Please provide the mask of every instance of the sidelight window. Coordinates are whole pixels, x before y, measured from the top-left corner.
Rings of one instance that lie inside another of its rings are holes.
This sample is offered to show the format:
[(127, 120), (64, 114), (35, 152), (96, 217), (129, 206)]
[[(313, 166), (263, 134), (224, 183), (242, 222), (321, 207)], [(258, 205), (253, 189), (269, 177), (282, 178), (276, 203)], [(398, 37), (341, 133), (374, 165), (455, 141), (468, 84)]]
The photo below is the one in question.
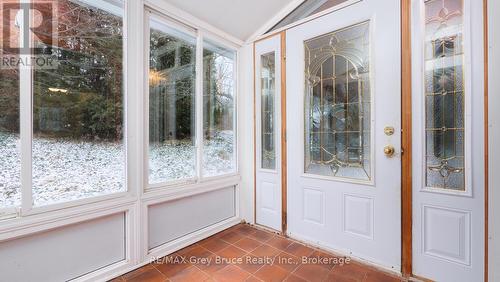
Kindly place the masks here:
[(275, 66), (275, 53), (272, 52), (267, 54), (261, 55), (261, 68), (260, 72), (261, 84), (261, 149), (261, 167), (265, 169), (276, 169), (276, 134), (275, 130), (276, 126), (275, 105), (276, 102), (275, 97), (276, 93)]
[(425, 35), (425, 97), (426, 117), (425, 121), (426, 139), (426, 187), (441, 188), (455, 190), (465, 190), (465, 177), (464, 170), (465, 164), (464, 149), (465, 141), (464, 93), (463, 48), (463, 0), (430, 0), (425, 3), (426, 20)]

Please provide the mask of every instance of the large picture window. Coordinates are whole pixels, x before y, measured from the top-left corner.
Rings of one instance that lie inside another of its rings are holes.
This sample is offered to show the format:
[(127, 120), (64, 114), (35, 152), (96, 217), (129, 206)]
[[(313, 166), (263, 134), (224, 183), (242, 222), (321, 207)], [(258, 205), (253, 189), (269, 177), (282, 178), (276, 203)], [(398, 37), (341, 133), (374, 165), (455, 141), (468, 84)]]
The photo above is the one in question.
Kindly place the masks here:
[(40, 42), (37, 47), (44, 50), (38, 55), (47, 55), (53, 57), (58, 63), (56, 68), (47, 69), (35, 67), (33, 71), (33, 144), (32, 148), (33, 166), (33, 201), (36, 206), (106, 194), (125, 190), (125, 150), (123, 140), (123, 19), (123, 4), (115, 0), (116, 6), (92, 6), (92, 1), (83, 2), (64, 0), (55, 1), (58, 6), (58, 28), (54, 38), (58, 38), (57, 46), (51, 46)]
[[(29, 53), (10, 54), (2, 51), (2, 56), (14, 55), (23, 60), (33, 56), (38, 63), (20, 65), (17, 69), (10, 67), (0, 71), (0, 157), (0, 207), (19, 206), (22, 198), (24, 207), (30, 208), (83, 199), (126, 191), (126, 165), (124, 135), (123, 26), (124, 4), (118, 0), (107, 1), (91, 0), (80, 1), (60, 0), (37, 6), (38, 2), (33, 0), (34, 9), (40, 13), (24, 13), (20, 10), (10, 18), (3, 20), (10, 22), (10, 33), (13, 43), (20, 41), (24, 30), (23, 23), (33, 21), (42, 31), (30, 33)], [(23, 154), (32, 157), (20, 159), (21, 146)], [(24, 149), (31, 147), (31, 155)], [(21, 198), (21, 185), (23, 193)]]

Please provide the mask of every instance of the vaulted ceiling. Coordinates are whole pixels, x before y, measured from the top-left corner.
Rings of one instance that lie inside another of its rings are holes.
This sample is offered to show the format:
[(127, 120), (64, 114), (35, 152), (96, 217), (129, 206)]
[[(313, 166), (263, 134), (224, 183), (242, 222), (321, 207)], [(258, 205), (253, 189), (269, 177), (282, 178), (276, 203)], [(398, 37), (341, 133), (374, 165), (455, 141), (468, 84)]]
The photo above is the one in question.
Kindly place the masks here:
[(280, 12), (292, 9), (301, 1), (293, 0), (164, 0), (174, 6), (219, 29), (243, 41), (245, 41), (256, 32), (279, 14)]

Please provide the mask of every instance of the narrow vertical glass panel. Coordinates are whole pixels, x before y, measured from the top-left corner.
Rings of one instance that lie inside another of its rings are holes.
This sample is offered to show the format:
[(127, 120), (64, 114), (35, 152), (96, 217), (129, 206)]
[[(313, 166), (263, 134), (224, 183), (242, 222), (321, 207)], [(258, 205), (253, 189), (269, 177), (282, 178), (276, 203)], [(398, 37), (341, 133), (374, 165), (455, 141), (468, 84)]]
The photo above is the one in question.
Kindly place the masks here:
[(261, 167), (265, 169), (276, 169), (275, 133), (275, 93), (276, 89), (275, 72), (275, 53), (272, 52), (267, 54), (261, 55), (261, 68), (260, 72), (261, 86), (261, 159)]
[[(55, 64), (35, 65), (33, 72), (33, 140), (32, 147), (33, 197), (34, 205), (38, 206), (86, 198), (123, 191), (126, 189), (125, 180), (126, 171), (124, 135), (123, 55), (123, 4), (120, 0), (106, 2), (94, 0), (79, 1), (59, 0), (52, 3), (58, 7), (53, 17), (43, 18), (44, 21), (57, 21), (50, 40), (38, 33), (33, 38), (37, 59), (52, 58)], [(42, 26), (49, 23), (42, 22)]]
[(152, 17), (150, 23), (149, 86), (149, 183), (154, 184), (193, 178), (195, 174), (196, 153), (195, 144), (195, 127), (196, 43), (196, 38), (172, 27)]
[(425, 30), (425, 94), (426, 122), (426, 186), (430, 187), (462, 191), (465, 190), (464, 123), (464, 100), (463, 43), (463, 0), (430, 0), (425, 2), (426, 23)]
[[(20, 94), (19, 84), (20, 80), (19, 67), (15, 66), (2, 64), (0, 67), (0, 213), (3, 208), (8, 208), (20, 206), (21, 202), (20, 163)], [(11, 18), (4, 18), (2, 29), (2, 43), (18, 41), (20, 29), (15, 25), (15, 18), (12, 14)], [(19, 59), (19, 53), (14, 50), (7, 50), (3, 44), (0, 44), (0, 59), (5, 60), (10, 60), (11, 58), (16, 61)], [(0, 15), (4, 15), (4, 9), (4, 5), (0, 5)], [(9, 37), (4, 38), (5, 34)], [(8, 28), (7, 32), (3, 30)]]
[(203, 144), (203, 161), (202, 172), (203, 176), (213, 176), (235, 172), (235, 118), (234, 114), (235, 92), (235, 63), (236, 55), (234, 51), (225, 48), (211, 41), (204, 41), (203, 60)]
[(365, 180), (371, 180), (370, 129), (371, 125), (369, 71), (369, 23), (365, 22), (333, 32), (305, 41), (305, 140), (305, 173)]

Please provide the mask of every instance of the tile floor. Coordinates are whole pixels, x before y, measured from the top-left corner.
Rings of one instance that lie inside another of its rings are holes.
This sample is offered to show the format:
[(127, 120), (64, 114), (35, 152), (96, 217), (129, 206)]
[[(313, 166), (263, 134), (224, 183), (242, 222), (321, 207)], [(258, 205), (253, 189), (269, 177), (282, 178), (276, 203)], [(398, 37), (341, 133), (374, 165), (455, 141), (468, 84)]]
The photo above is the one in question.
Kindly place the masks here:
[(112, 281), (228, 281), (307, 281), (372, 282), (377, 281), (381, 282), (404, 281), (402, 278), (366, 265), (353, 261), (348, 258), (325, 252), (320, 250), (283, 237), (277, 234), (259, 229), (246, 224), (240, 224), (176, 252), (157, 261), (116, 278)]

